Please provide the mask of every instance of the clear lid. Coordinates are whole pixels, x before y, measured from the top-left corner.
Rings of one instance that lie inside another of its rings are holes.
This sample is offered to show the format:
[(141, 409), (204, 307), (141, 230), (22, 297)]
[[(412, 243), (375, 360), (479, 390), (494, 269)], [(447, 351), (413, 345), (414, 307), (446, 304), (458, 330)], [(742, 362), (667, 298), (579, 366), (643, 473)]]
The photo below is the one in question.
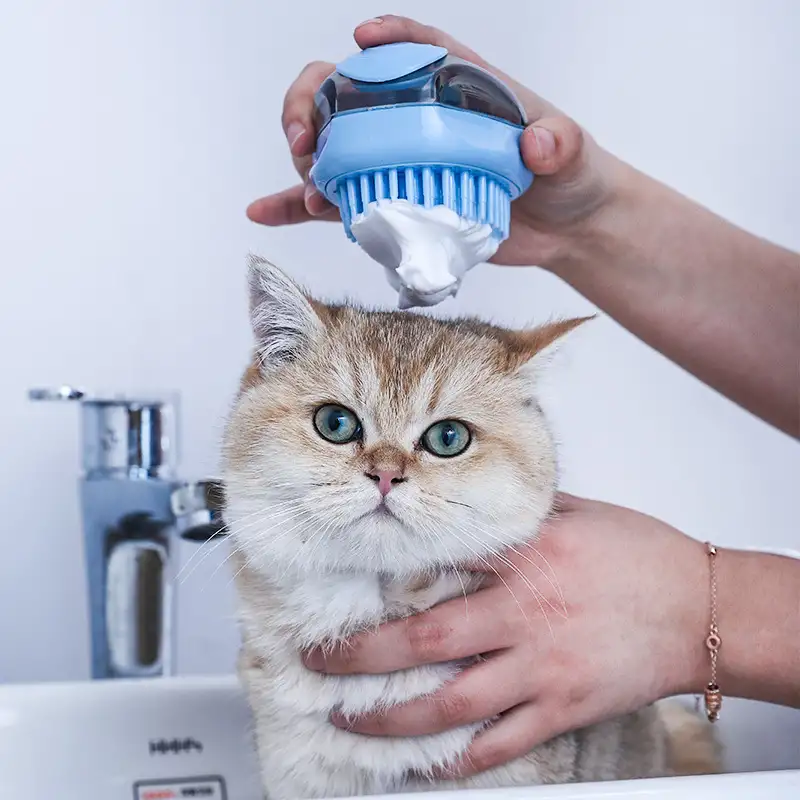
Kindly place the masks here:
[(487, 115), (523, 127), (528, 123), (525, 112), (510, 89), (487, 71), (458, 57), (448, 55), (438, 61), (395, 80), (379, 83), (354, 80), (336, 71), (325, 80), (315, 96), (315, 123), (318, 134), (328, 124), (333, 116), (340, 113), (377, 107), (407, 104), (437, 104)]

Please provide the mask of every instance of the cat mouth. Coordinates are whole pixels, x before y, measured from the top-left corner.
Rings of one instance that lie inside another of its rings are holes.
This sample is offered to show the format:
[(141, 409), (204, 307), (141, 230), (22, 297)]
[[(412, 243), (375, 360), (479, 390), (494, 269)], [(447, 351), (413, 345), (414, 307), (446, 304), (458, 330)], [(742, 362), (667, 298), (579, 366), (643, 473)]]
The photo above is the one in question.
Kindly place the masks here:
[(397, 519), (396, 515), (391, 511), (385, 502), (380, 502), (368, 515), (383, 518), (388, 518)]
[(398, 516), (390, 509), (386, 503), (382, 501), (371, 510), (364, 513), (357, 520), (376, 519), (380, 519), (393, 520), (402, 524), (402, 523)]

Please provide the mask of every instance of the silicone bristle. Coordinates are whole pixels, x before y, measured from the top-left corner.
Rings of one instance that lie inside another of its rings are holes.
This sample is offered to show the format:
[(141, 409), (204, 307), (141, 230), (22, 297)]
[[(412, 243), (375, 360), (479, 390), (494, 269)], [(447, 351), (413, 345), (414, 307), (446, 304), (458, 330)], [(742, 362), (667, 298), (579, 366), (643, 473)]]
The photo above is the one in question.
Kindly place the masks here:
[(355, 241), (350, 225), (372, 203), (385, 200), (403, 200), (429, 208), (443, 205), (466, 219), (491, 225), (494, 235), (501, 240), (508, 238), (510, 219), (510, 196), (506, 188), (488, 174), (455, 167), (420, 166), (392, 168), (347, 175), (338, 180), (338, 198), (342, 220), (348, 237)]

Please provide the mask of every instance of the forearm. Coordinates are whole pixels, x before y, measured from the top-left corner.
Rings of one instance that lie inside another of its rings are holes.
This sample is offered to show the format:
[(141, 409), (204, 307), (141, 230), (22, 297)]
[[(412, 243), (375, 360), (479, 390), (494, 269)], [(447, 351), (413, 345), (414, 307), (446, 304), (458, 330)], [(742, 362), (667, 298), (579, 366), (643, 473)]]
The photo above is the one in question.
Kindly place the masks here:
[(709, 385), (753, 413), (794, 436), (800, 436), (800, 256), (742, 231), (667, 187), (621, 163), (610, 160), (614, 199), (589, 222), (565, 256), (548, 267), (634, 334)]
[(722, 549), (717, 556), (719, 625), (723, 643), (719, 656), (719, 682), (723, 692), (729, 695), (800, 707), (800, 560), (768, 554)]
[[(800, 560), (753, 551), (719, 549), (717, 557), (717, 615), (722, 646), (719, 651), (718, 683), (724, 696), (745, 698), (800, 708)], [(702, 579), (695, 570), (689, 595), (693, 596), (693, 603), (700, 611), (685, 633), (694, 643), (688, 643), (683, 665), (675, 665), (683, 675), (674, 690), (679, 693), (701, 693), (711, 677), (709, 655), (704, 643), (710, 620), (710, 593), (707, 582), (707, 569)]]

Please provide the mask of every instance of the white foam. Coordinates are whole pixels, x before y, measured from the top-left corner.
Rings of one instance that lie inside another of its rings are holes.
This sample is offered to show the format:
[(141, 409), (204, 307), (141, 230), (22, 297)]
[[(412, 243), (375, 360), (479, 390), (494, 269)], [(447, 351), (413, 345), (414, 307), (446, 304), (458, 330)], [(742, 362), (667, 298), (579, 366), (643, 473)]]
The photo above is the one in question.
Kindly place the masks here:
[(477, 264), (487, 261), (496, 252), (499, 242), (490, 225), (467, 220), (445, 206), (423, 207), (404, 200), (383, 200), (370, 204), (365, 211), (352, 221), (351, 230), (358, 243), (367, 254), (385, 268), (389, 282), (399, 293), (398, 305), (402, 309), (418, 306), (432, 306), (456, 294), (466, 272)]

